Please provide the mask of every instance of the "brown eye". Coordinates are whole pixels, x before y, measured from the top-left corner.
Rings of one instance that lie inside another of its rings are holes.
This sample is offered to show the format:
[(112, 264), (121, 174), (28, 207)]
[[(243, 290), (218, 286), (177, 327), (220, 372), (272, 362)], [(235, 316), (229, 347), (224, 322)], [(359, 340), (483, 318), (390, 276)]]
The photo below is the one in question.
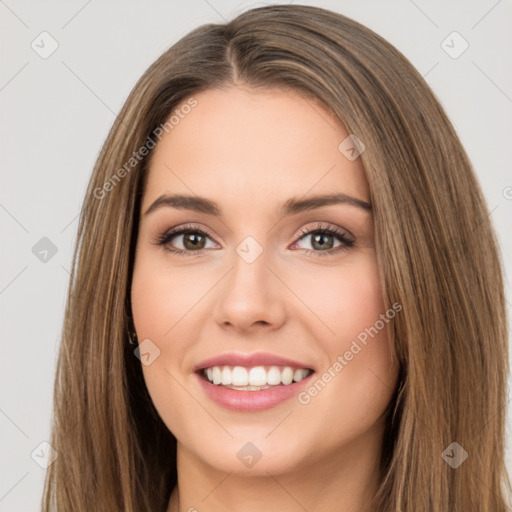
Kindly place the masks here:
[(193, 255), (200, 254), (203, 250), (208, 248), (207, 243), (211, 238), (206, 232), (198, 228), (191, 226), (185, 226), (183, 227), (174, 229), (166, 232), (158, 237), (154, 242), (154, 244), (162, 246), (167, 250), (174, 253), (182, 255)]
[(190, 250), (199, 250), (204, 248), (206, 240), (205, 236), (196, 232), (188, 232), (181, 235), (177, 235), (183, 237), (182, 242), (185, 247)]

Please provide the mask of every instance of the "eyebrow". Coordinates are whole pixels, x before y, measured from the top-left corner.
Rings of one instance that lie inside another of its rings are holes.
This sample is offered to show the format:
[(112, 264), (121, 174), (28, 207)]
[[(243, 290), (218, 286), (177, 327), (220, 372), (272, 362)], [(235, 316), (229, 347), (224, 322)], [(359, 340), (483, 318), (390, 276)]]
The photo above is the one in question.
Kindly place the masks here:
[[(359, 208), (370, 212), (372, 208), (369, 203), (360, 199), (341, 193), (335, 193), (333, 194), (321, 195), (313, 196), (307, 199), (295, 198), (291, 198), (284, 203), (280, 211), (282, 215), (289, 215), (311, 210), (334, 204), (345, 204)], [(163, 194), (154, 201), (143, 215), (147, 215), (163, 207), (170, 207), (178, 209), (188, 210), (217, 216), (221, 216), (221, 210), (218, 204), (209, 199), (197, 196), (176, 194), (172, 195)]]

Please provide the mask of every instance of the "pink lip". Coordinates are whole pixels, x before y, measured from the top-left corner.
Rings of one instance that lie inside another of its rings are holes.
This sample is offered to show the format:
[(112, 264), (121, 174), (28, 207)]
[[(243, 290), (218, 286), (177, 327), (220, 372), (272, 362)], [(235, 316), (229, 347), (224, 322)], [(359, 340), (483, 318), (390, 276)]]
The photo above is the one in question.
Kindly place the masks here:
[(265, 410), (273, 407), (297, 395), (304, 387), (308, 385), (312, 377), (315, 373), (313, 372), (301, 381), (287, 385), (281, 385), (259, 391), (245, 391), (229, 389), (221, 386), (212, 384), (202, 376), (201, 372), (196, 372), (196, 375), (205, 393), (215, 402), (222, 407), (238, 412), (255, 412)]
[(216, 366), (241, 366), (245, 367), (264, 366), (288, 366), (295, 369), (312, 369), (309, 365), (286, 358), (268, 353), (254, 353), (250, 354), (236, 353), (227, 353), (203, 361), (194, 366), (193, 370), (196, 374), (200, 384), (208, 397), (222, 407), (239, 412), (253, 412), (265, 410), (275, 406), (297, 395), (309, 383), (314, 371), (302, 381), (288, 385), (281, 385), (259, 391), (245, 391), (229, 389), (218, 385), (214, 385), (204, 378), (202, 370)]
[(268, 353), (254, 353), (250, 354), (236, 353), (228, 353), (205, 360), (199, 363), (193, 367), (193, 371), (197, 371), (206, 368), (217, 366), (241, 366), (245, 367), (264, 366), (288, 366), (295, 369), (299, 368), (312, 369), (309, 365), (286, 358)]

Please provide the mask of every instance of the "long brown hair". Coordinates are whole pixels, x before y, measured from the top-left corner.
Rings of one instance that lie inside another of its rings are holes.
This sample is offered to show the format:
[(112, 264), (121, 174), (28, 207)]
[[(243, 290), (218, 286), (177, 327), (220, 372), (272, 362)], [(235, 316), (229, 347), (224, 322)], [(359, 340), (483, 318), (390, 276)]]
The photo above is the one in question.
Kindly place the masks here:
[[(176, 441), (154, 409), (142, 376), (141, 365), (129, 340), (131, 325), (130, 289), (140, 204), (149, 157), (132, 159), (178, 107), (202, 90), (244, 83), (256, 88), (292, 88), (325, 105), (367, 148), (361, 155), (370, 189), (374, 215), (378, 263), (386, 308), (398, 301), (404, 307), (388, 331), (401, 372), (400, 384), (389, 410), (386, 439), (382, 451), (382, 482), (374, 501), (374, 511), (506, 512), (510, 482), (504, 462), (506, 383), (508, 368), (507, 331), (501, 264), (489, 213), (469, 160), (449, 120), (424, 80), (400, 52), (372, 31), (339, 14), (311, 6), (278, 5), (251, 9), (225, 24), (208, 24), (191, 31), (148, 68), (128, 97), (103, 146), (95, 166), (81, 212), (55, 382), (54, 411), (51, 444), (60, 455), (47, 471), (43, 511), (165, 511), (177, 478), (175, 461)], [(446, 450), (454, 441), (469, 454), (457, 469), (446, 462)]]

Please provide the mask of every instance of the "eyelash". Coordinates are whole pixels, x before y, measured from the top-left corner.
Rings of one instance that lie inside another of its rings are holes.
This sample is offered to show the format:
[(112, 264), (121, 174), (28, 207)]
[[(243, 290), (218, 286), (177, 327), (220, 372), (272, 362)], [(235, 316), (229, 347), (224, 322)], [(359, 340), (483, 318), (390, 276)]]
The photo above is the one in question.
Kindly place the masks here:
[[(302, 249), (307, 255), (316, 257), (317, 256), (322, 257), (336, 254), (340, 252), (345, 251), (354, 246), (355, 242), (344, 232), (338, 229), (319, 224), (316, 228), (302, 230), (297, 240), (298, 241), (307, 236), (313, 234), (325, 234), (337, 237), (342, 244), (337, 248), (323, 251), (307, 249)], [(212, 238), (207, 232), (191, 225), (186, 225), (181, 227), (173, 229), (157, 236), (153, 243), (159, 246), (165, 246), (177, 235), (189, 233), (198, 233), (207, 237)], [(190, 251), (166, 247), (166, 250), (181, 256), (196, 256), (204, 253), (205, 249)]]

